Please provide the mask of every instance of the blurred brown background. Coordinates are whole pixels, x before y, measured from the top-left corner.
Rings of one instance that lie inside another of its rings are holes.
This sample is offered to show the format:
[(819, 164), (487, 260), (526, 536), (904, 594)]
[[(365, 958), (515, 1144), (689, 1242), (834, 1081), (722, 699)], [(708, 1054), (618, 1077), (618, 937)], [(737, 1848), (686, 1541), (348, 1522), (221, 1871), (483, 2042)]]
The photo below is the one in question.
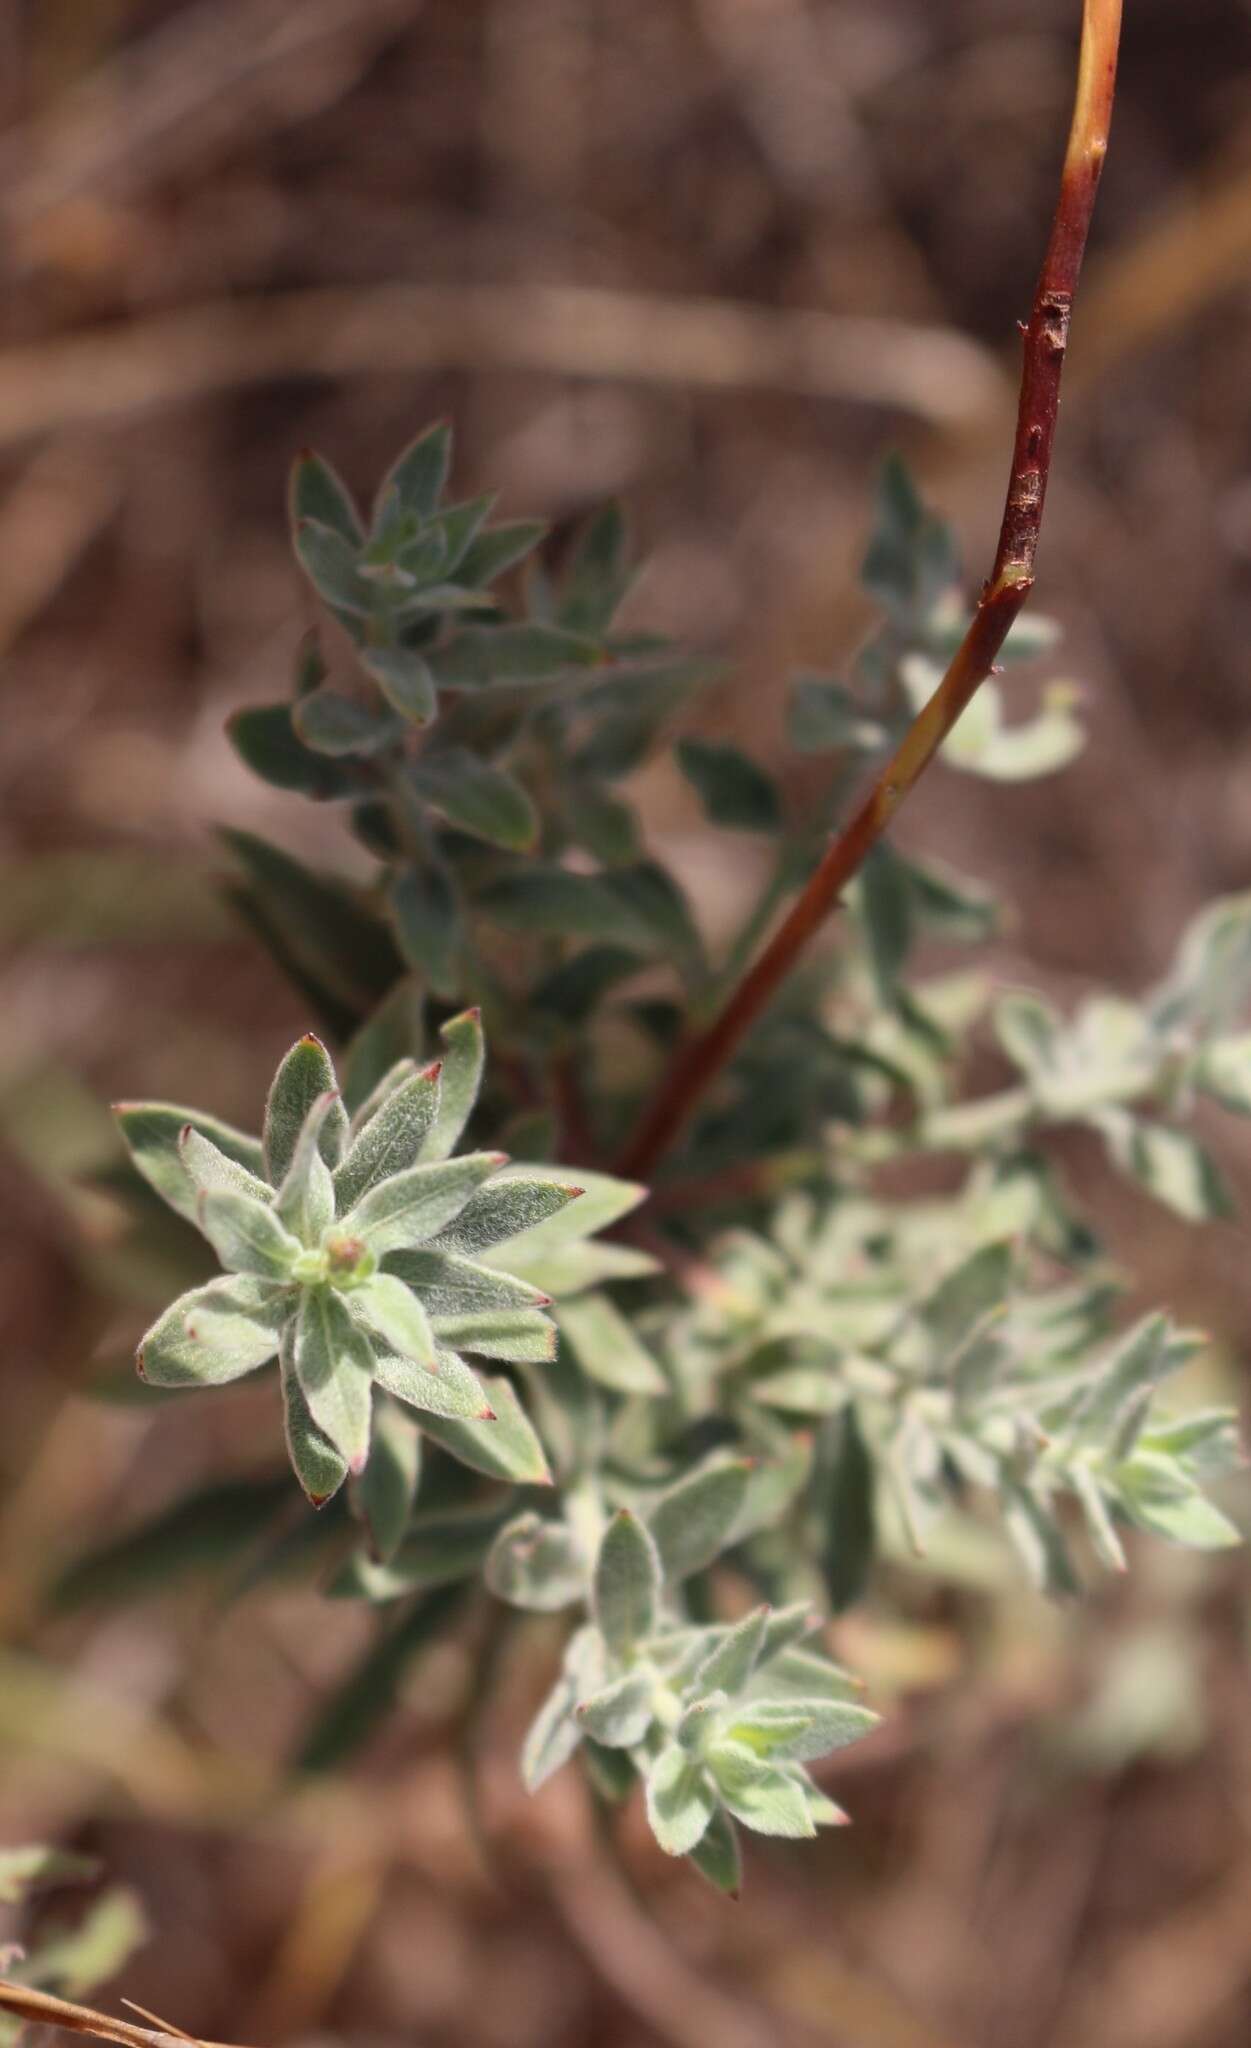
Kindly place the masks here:
[[(309, 604), (285, 548), (282, 484), (293, 451), (312, 441), (364, 490), (419, 424), (454, 415), (462, 493), (501, 484), (506, 511), (563, 517), (624, 491), (652, 566), (631, 602), (636, 619), (735, 655), (717, 718), (777, 755), (787, 665), (839, 666), (865, 622), (855, 580), (875, 462), (894, 443), (960, 527), (974, 575), (990, 553), (1010, 438), (1017, 316), (1028, 307), (1067, 120), (1079, 0), (147, 0), (0, 0), (0, 641), (5, 699), (0, 736), (0, 1321), (0, 1837), (54, 1836), (91, 1847), (144, 1899), (152, 1931), (123, 1988), (196, 2031), (233, 2040), (721, 2048), (1236, 2048), (1251, 2032), (1251, 1736), (1247, 1565), (1138, 1553), (1136, 1574), (1076, 1615), (1049, 1610), (979, 1553), (957, 1593), (922, 1578), (847, 1623), (841, 1642), (891, 1712), (886, 1730), (831, 1779), (858, 1825), (813, 1850), (752, 1849), (747, 1904), (729, 1908), (630, 1838), (641, 1904), (593, 1853), (575, 1787), (557, 1782), (531, 1807), (515, 1789), (515, 1740), (551, 1643), (519, 1659), (477, 1747), (488, 1865), (465, 1818), (455, 1755), (474, 1647), (426, 1658), (357, 1774), (283, 1795), (282, 1762), (312, 1705), (365, 1641), (363, 1618), (296, 1592), (222, 1604), (215, 1592), (49, 1622), (41, 1591), (67, 1555), (170, 1500), (217, 1461), (247, 1471), (273, 1418), (244, 1399), (196, 1413), (104, 1408), (73, 1397), (89, 1360), (131, 1337), (150, 1277), (119, 1272), (108, 1217), (81, 1177), (112, 1155), (103, 1103), (114, 1093), (172, 1094), (249, 1123), (273, 1062), (305, 1018), (217, 900), (211, 825), (246, 822), (328, 861), (350, 857), (325, 815), (250, 782), (221, 737), (228, 710), (278, 693)], [(1132, 990), (1161, 971), (1192, 909), (1251, 880), (1251, 378), (1251, 6), (1242, 0), (1129, 0), (1119, 110), (1074, 343), (1037, 599), (1066, 626), (1063, 670), (1086, 683), (1090, 748), (1065, 776), (1016, 791), (938, 774), (916, 799), (903, 835), (992, 880), (1020, 910), (992, 965), (1067, 997), (1096, 980)], [(1078, 1156), (1103, 1223), (1160, 1295), (1220, 1333), (1234, 1384), (1251, 1326), (1244, 1227), (1185, 1231)], [(650, 810), (714, 920), (729, 893), (663, 772), (648, 783)], [(1223, 1126), (1221, 1160), (1251, 1195), (1251, 1145)]]

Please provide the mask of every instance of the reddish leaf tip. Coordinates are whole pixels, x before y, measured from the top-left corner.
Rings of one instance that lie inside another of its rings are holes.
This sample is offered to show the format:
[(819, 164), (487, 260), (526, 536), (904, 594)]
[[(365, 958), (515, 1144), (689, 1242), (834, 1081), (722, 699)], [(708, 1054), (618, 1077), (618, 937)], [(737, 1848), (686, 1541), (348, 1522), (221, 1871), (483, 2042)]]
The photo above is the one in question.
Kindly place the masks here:
[(481, 1421), (495, 1422), (498, 1418), (496, 1412), (488, 1405), (484, 1405), (482, 1409), (478, 1412), (474, 1419)]

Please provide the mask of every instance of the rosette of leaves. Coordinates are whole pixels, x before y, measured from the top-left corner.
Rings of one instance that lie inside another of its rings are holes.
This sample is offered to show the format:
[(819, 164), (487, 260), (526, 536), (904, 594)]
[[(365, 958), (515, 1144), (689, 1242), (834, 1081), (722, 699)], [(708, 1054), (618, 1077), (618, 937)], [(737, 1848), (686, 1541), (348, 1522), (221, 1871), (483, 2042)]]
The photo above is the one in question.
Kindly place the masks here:
[[(736, 1624), (693, 1625), (682, 1609), (682, 1583), (711, 1563), (731, 1538), (743, 1503), (744, 1467), (715, 1461), (662, 1493), (645, 1515), (623, 1507), (608, 1520), (593, 1556), (588, 1592), (590, 1618), (569, 1641), (560, 1676), (530, 1730), (523, 1752), (523, 1773), (533, 1790), (579, 1750), (594, 1785), (609, 1797), (622, 1798), (641, 1779), (651, 1831), (667, 1854), (688, 1856), (716, 1886), (737, 1893), (740, 1871), (736, 1823), (760, 1834), (798, 1838), (847, 1818), (812, 1782), (806, 1765), (868, 1734), (878, 1718), (855, 1699), (856, 1681), (809, 1644), (817, 1619), (803, 1603), (774, 1613), (763, 1605)], [(519, 1535), (503, 1535), (498, 1549), (506, 1554), (514, 1591), (531, 1603), (549, 1582), (568, 1574), (568, 1565), (530, 1543), (523, 1566), (518, 1556)], [(497, 1586), (506, 1567), (496, 1556)]]
[(855, 1194), (821, 1200), (795, 1195), (775, 1214), (771, 1235), (735, 1231), (712, 1254), (719, 1283), (673, 1327), (669, 1360), (688, 1418), (732, 1412), (748, 1445), (769, 1444), (781, 1420), (807, 1419), (820, 1428), (812, 1477), (791, 1521), (795, 1559), (806, 1553), (837, 1607), (861, 1590), (884, 1507), (914, 1550), (924, 1549), (927, 1527), (942, 1508), (976, 1493), (993, 1498), (1034, 1579), (1052, 1593), (1076, 1587), (1069, 1508), (1076, 1506), (1097, 1557), (1117, 1570), (1125, 1565), (1118, 1525), (1133, 1523), (1188, 1547), (1214, 1548), (1240, 1541), (1238, 1531), (1206, 1495), (1205, 1484), (1237, 1461), (1236, 1419), (1222, 1408), (1169, 1416), (1156, 1403), (1158, 1388), (1194, 1356), (1202, 1341), (1153, 1314), (1118, 1338), (1109, 1324), (1117, 1289), (1097, 1269), (1059, 1285), (1044, 1283), (1046, 1265), (1027, 1244), (1037, 1190), (1028, 1175), (996, 1184), (988, 1176), (949, 1202), (885, 1205)]
[[(326, 1048), (311, 1034), (294, 1045), (274, 1076), (259, 1140), (198, 1113), (163, 1104), (122, 1104), (117, 1115), (135, 1165), (161, 1196), (202, 1231), (227, 1271), (177, 1299), (147, 1332), (137, 1353), (140, 1375), (162, 1388), (221, 1385), (278, 1360), (291, 1462), (309, 1498), (320, 1505), (354, 1472), (368, 1497), (375, 1465), (416, 1464), (400, 1424), (406, 1415), (457, 1457), (500, 1476), (546, 1481), (546, 1461), (507, 1379), (484, 1380), (466, 1358), (515, 1364), (550, 1359), (557, 1346), (549, 1293), (519, 1271), (548, 1226), (579, 1200), (583, 1188), (557, 1169), (511, 1168), (499, 1151), (455, 1152), (479, 1091), (484, 1043), (476, 1011), (443, 1026), (441, 1059), (423, 1066), (408, 1058), (391, 1067), (349, 1119)], [(642, 1192), (613, 1182), (616, 1214)], [(600, 1175), (598, 1205), (585, 1228), (607, 1213)], [(584, 1227), (570, 1221), (566, 1234), (576, 1242)], [(404, 1523), (392, 1514), (394, 1541)]]

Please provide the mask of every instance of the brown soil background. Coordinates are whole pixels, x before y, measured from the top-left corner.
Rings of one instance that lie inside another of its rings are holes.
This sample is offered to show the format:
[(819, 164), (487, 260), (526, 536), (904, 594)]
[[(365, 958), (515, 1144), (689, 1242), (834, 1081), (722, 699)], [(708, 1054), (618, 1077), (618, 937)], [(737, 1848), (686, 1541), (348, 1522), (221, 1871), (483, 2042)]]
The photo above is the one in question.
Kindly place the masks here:
[[(126, 1336), (110, 1299), (108, 1230), (79, 1184), (109, 1146), (101, 1104), (117, 1093), (173, 1094), (249, 1123), (274, 1060), (304, 1021), (297, 1001), (218, 905), (212, 824), (245, 823), (331, 861), (341, 852), (324, 817), (247, 780), (220, 733), (227, 711), (278, 691), (309, 603), (286, 551), (281, 490), (291, 454), (311, 441), (364, 490), (417, 425), (454, 416), (463, 491), (501, 485), (506, 511), (565, 517), (621, 491), (652, 565), (631, 602), (637, 619), (734, 654), (716, 721), (779, 757), (786, 667), (837, 668), (865, 621), (855, 576), (875, 462), (897, 444), (959, 527), (974, 573), (991, 549), (1011, 430), (1015, 319), (1028, 306), (1067, 119), (1078, 0), (103, 0), (0, 0), (0, 658), (0, 1203), (0, 1837), (52, 1836), (91, 1847), (144, 1898), (153, 1933), (122, 1988), (199, 2033), (234, 2040), (566, 2048), (774, 2044), (792, 2048), (1238, 2048), (1251, 2028), (1251, 1735), (1246, 1564), (1138, 1554), (1132, 1582), (1058, 1615), (1009, 1585), (953, 1596), (922, 1580), (848, 1624), (843, 1640), (892, 1710), (887, 1730), (830, 1780), (857, 1824), (809, 1852), (753, 1849), (746, 1903), (723, 1906), (626, 1830), (635, 1895), (594, 1853), (572, 1785), (526, 1805), (514, 1784), (515, 1730), (542, 1679), (543, 1641), (517, 1656), (479, 1747), (487, 1862), (466, 1823), (453, 1752), (471, 1649), (449, 1647), (418, 1665), (391, 1726), (354, 1774), (308, 1794), (280, 1786), (292, 1734), (363, 1642), (362, 1618), (293, 1592), (225, 1606), (211, 1593), (51, 1621), (41, 1592), (65, 1556), (162, 1505), (219, 1461), (243, 1471), (260, 1453), (247, 1400), (182, 1419), (75, 1399), (89, 1357)], [(1112, 153), (1074, 339), (1037, 600), (1066, 626), (1062, 669), (1085, 683), (1090, 747), (1065, 776), (1016, 791), (936, 774), (906, 816), (902, 837), (991, 880), (1019, 909), (992, 967), (1066, 997), (1096, 982), (1131, 991), (1162, 971), (1188, 914), (1251, 875), (1251, 379), (1251, 11), (1243, 0), (1131, 0)], [(1219, 1333), (1236, 1381), (1251, 1329), (1245, 1225), (1188, 1231), (1109, 1183), (1097, 1160), (1075, 1152), (1090, 1200), (1149, 1290)], [(659, 772), (646, 785), (650, 814), (715, 922), (743, 883)], [(1251, 1194), (1251, 1140), (1225, 1123), (1215, 1141), (1234, 1183)]]

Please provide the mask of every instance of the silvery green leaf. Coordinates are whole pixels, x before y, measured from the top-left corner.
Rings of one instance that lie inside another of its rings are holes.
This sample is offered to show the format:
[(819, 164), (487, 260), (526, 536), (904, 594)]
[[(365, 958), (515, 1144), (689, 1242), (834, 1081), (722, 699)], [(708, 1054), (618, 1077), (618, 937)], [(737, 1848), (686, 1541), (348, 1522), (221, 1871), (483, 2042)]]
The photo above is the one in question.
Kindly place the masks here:
[(388, 1254), (385, 1270), (394, 1273), (419, 1294), (429, 1313), (434, 1316), (469, 1314), (496, 1309), (547, 1306), (551, 1298), (529, 1282), (442, 1249), (426, 1247)]
[(1219, 1039), (1204, 1048), (1195, 1064), (1193, 1075), (1197, 1086), (1236, 1114), (1251, 1114), (1251, 1033)]
[(353, 1133), (369, 1120), (383, 1098), (416, 1070), (417, 1058), (424, 1043), (424, 990), (415, 975), (400, 976), (353, 1037), (344, 1056), (343, 1099), (351, 1115)]
[(513, 1519), (500, 1530), (485, 1563), (484, 1574), (488, 1588), (499, 1598), (518, 1608), (536, 1611), (558, 1611), (583, 1597), (586, 1584), (586, 1565), (566, 1524), (527, 1512)]
[[(311, 1032), (299, 1040), (281, 1062), (269, 1092), (265, 1113), (263, 1141), (266, 1176), (276, 1188), (288, 1173), (308, 1113), (322, 1095), (337, 1093), (337, 1079), (329, 1055), (320, 1041)], [(341, 1104), (327, 1111), (320, 1128), (319, 1149), (327, 1164), (333, 1168), (341, 1153), (347, 1130), (347, 1116)]]
[(410, 779), (421, 797), (459, 830), (508, 850), (527, 851), (535, 845), (539, 830), (539, 818), (528, 792), (510, 773), (463, 747), (454, 747), (420, 757), (410, 769)]
[[(1081, 754), (1086, 740), (1085, 728), (1074, 712), (1081, 693), (1070, 683), (1057, 682), (1044, 687), (1040, 709), (1033, 718), (1008, 726), (1001, 721), (999, 692), (985, 699), (984, 720), (960, 721), (944, 743), (941, 755), (948, 766), (966, 769), (994, 780), (1008, 782), (1030, 780), (1057, 772)], [(982, 702), (981, 692), (974, 706)]]
[(304, 1290), (295, 1327), (294, 1360), (299, 1382), (314, 1422), (345, 1459), (353, 1473), (362, 1470), (369, 1450), (374, 1357), (366, 1337), (350, 1315), (342, 1297), (327, 1287)]
[(408, 724), (420, 727), (429, 723), (436, 715), (438, 706), (436, 686), (427, 663), (417, 650), (399, 646), (366, 645), (358, 649), (358, 658), (362, 667), (378, 686), (392, 711)]
[(226, 722), (226, 733), (235, 752), (249, 769), (273, 787), (295, 791), (318, 801), (329, 801), (359, 794), (359, 773), (350, 762), (335, 761), (312, 750), (298, 737), (293, 721), (293, 705), (288, 701), (246, 707), (234, 713)]
[(453, 1584), (479, 1573), (501, 1520), (498, 1507), (461, 1509), (417, 1514), (410, 1520), (399, 1547), (389, 1560), (379, 1562), (360, 1552), (351, 1559), (328, 1589), (333, 1598), (364, 1598), (377, 1603)]
[(774, 1700), (761, 1696), (744, 1709), (740, 1719), (736, 1714), (726, 1730), (727, 1739), (740, 1743), (761, 1755), (794, 1762), (814, 1761), (861, 1739), (879, 1725), (880, 1716), (859, 1704), (815, 1698)]
[(1150, 1017), (1157, 1030), (1173, 1031), (1181, 1024), (1213, 1033), (1226, 1032), (1241, 1020), (1251, 989), (1251, 891), (1211, 902), (1194, 918), (1184, 934), (1172, 972), (1150, 1004)]
[[(643, 1186), (579, 1168), (575, 1180), (582, 1191), (577, 1199), (557, 1208), (497, 1249), (487, 1250), (484, 1264), (503, 1267), (553, 1296), (577, 1291), (602, 1279), (633, 1277), (656, 1270), (654, 1260), (630, 1247), (598, 1245), (585, 1246), (579, 1242), (609, 1227), (645, 1199), (647, 1191)], [(557, 1187), (571, 1185), (567, 1177), (552, 1175)], [(533, 1169), (516, 1169), (518, 1175), (537, 1179)]]
[(155, 1386), (219, 1385), (242, 1376), (267, 1363), (278, 1352), (280, 1335), (293, 1309), (290, 1292), (248, 1275), (226, 1275), (185, 1293), (168, 1308), (142, 1339), (136, 1355), (140, 1376)]
[(592, 1786), (601, 1799), (613, 1804), (623, 1804), (633, 1792), (638, 1776), (633, 1760), (627, 1752), (598, 1744), (593, 1739), (584, 1736), (581, 1752), (583, 1767)]
[(377, 1383), (400, 1400), (431, 1418), (478, 1421), (495, 1430), (495, 1414), (480, 1380), (455, 1353), (440, 1348), (432, 1365), (426, 1366), (411, 1356), (389, 1351), (380, 1345), (374, 1347), (373, 1368)]
[(347, 1213), (371, 1188), (417, 1164), (440, 1109), (440, 1065), (436, 1063), (401, 1078), (397, 1086), (387, 1088), (369, 1118), (363, 1121), (334, 1174), (334, 1193), (339, 1214)]
[(533, 1307), (489, 1310), (436, 1318), (438, 1339), (456, 1349), (507, 1362), (539, 1364), (549, 1361), (556, 1355), (557, 1331), (550, 1317)]
[[(602, 784), (589, 777), (570, 775), (564, 786), (564, 810), (567, 829), (573, 842), (582, 847), (604, 866), (632, 865), (642, 857), (642, 842), (637, 814), (631, 805), (613, 794)], [(637, 965), (631, 954), (629, 964)]]
[(447, 422), (437, 422), (417, 436), (393, 463), (378, 488), (375, 517), (391, 502), (397, 502), (400, 509), (424, 522), (434, 517), (450, 471), (453, 430)]
[(437, 524), (444, 542), (443, 575), (453, 577), (481, 530), (497, 500), (498, 493), (488, 492), (473, 499), (444, 507), (437, 515)]
[(620, 1677), (578, 1704), (577, 1713), (585, 1733), (606, 1747), (632, 1749), (644, 1740), (653, 1721), (653, 1704), (656, 1682), (654, 1674), (643, 1666)]
[(1059, 1013), (1042, 997), (1031, 992), (1013, 991), (1000, 998), (993, 1011), (993, 1026), (1003, 1050), (1018, 1068), (1032, 1080), (1044, 1080), (1054, 1072), (1058, 1064), (1064, 1025)]
[(857, 901), (879, 998), (886, 1007), (896, 1002), (899, 980), (911, 946), (913, 931), (913, 903), (906, 865), (887, 842), (882, 841), (872, 848), (861, 870)]
[(646, 1810), (651, 1831), (663, 1852), (675, 1856), (688, 1855), (702, 1839), (717, 1808), (717, 1796), (705, 1768), (676, 1742), (663, 1748), (649, 1769), (646, 1781)]
[(788, 734), (792, 746), (802, 755), (844, 750), (857, 754), (871, 753), (884, 745), (889, 735), (885, 727), (869, 718), (845, 685), (815, 676), (801, 676), (793, 685), (788, 712)]
[(1184, 1416), (1156, 1421), (1143, 1435), (1144, 1448), (1161, 1451), (1179, 1460), (1187, 1472), (1197, 1476), (1216, 1476), (1236, 1468), (1242, 1459), (1237, 1411), (1224, 1408), (1198, 1411)]
[(1081, 1507), (1096, 1555), (1107, 1569), (1122, 1573), (1127, 1567), (1125, 1554), (1104, 1494), (1096, 1476), (1085, 1463), (1077, 1462), (1066, 1468), (1066, 1476)]
[(425, 1307), (400, 1278), (391, 1273), (377, 1273), (353, 1289), (350, 1298), (351, 1312), (369, 1325), (390, 1349), (431, 1371), (436, 1368), (436, 1342)]
[(501, 523), (478, 535), (467, 549), (459, 563), (454, 565), (458, 582), (476, 588), (487, 585), (532, 552), (550, 530), (544, 521), (517, 520)]
[(519, 1165), (497, 1175), (468, 1201), (453, 1224), (439, 1233), (439, 1245), (470, 1257), (514, 1239), (563, 1213), (582, 1198), (583, 1190), (575, 1180)]
[(592, 1605), (594, 1616), (604, 1639), (614, 1657), (628, 1660), (637, 1644), (651, 1634), (655, 1626), (663, 1581), (661, 1563), (655, 1544), (641, 1520), (624, 1508), (615, 1515), (602, 1538), (594, 1572)]
[(704, 1834), (689, 1853), (690, 1860), (700, 1872), (717, 1889), (735, 1900), (739, 1895), (742, 1879), (739, 1845), (734, 1824), (727, 1812), (719, 1807), (714, 1813)]
[(200, 1196), (196, 1220), (224, 1266), (232, 1272), (255, 1275), (281, 1283), (288, 1279), (302, 1246), (285, 1230), (271, 1207), (244, 1194), (224, 1191)]
[(417, 1061), (409, 1055), (398, 1061), (378, 1078), (352, 1115), (349, 1127), (349, 1144), (388, 1098), (418, 1073)]
[(461, 917), (455, 892), (446, 872), (438, 866), (421, 868), (405, 866), (394, 879), (390, 891), (390, 904), (399, 944), (404, 957), (435, 994), (450, 998), (457, 993), (459, 977), (458, 957), (462, 939)]
[(963, 1345), (985, 1317), (1002, 1307), (1009, 1293), (1016, 1251), (1010, 1242), (985, 1244), (945, 1275), (936, 1289), (920, 1304), (917, 1312), (941, 1354), (948, 1356)]
[(505, 1163), (502, 1153), (478, 1153), (407, 1169), (373, 1185), (342, 1220), (343, 1234), (362, 1237), (376, 1256), (424, 1244), (453, 1221), (474, 1192)]
[(765, 1665), (808, 1639), (820, 1627), (820, 1617), (814, 1606), (807, 1600), (801, 1600), (775, 1610), (767, 1610), (758, 1663)]
[[(1130, 1418), (1140, 1428), (1148, 1402), (1158, 1385), (1184, 1362), (1187, 1351), (1174, 1351), (1172, 1329), (1166, 1316), (1155, 1312), (1140, 1319), (1086, 1377), (1086, 1384), (1064, 1419), (1065, 1433), (1083, 1447), (1104, 1450), (1120, 1439)], [(1126, 1440), (1122, 1449), (1125, 1453), (1133, 1446)]]
[(625, 1317), (606, 1295), (588, 1292), (562, 1303), (556, 1312), (561, 1334), (571, 1345), (584, 1372), (600, 1384), (625, 1393), (663, 1395), (669, 1391), (666, 1378)]
[(199, 1194), (226, 1191), (240, 1192), (266, 1204), (273, 1201), (273, 1188), (223, 1151), (192, 1125), (188, 1123), (180, 1136), (178, 1152), (189, 1178)]
[(302, 521), (310, 519), (337, 533), (355, 549), (364, 538), (361, 522), (348, 490), (331, 465), (312, 450), (303, 450), (292, 467), (289, 489), (289, 506), (292, 524), (297, 530)]
[(722, 1689), (691, 1700), (685, 1707), (673, 1731), (678, 1743), (691, 1754), (702, 1757), (719, 1726), (721, 1716), (728, 1703), (727, 1695)]
[(136, 1169), (165, 1202), (188, 1220), (194, 1221), (199, 1190), (183, 1161), (180, 1149), (184, 1132), (191, 1127), (254, 1178), (262, 1179), (265, 1171), (261, 1142), (211, 1116), (165, 1103), (122, 1103), (114, 1105), (114, 1114)]
[(334, 1182), (322, 1151), (322, 1134), (328, 1118), (342, 1116), (342, 1105), (336, 1092), (318, 1097), (309, 1110), (285, 1176), (274, 1200), (274, 1212), (280, 1222), (306, 1246), (314, 1246), (333, 1220), (335, 1211)]
[(677, 763), (699, 797), (709, 823), (729, 829), (769, 833), (779, 830), (783, 814), (777, 787), (770, 776), (737, 748), (685, 737), (678, 742), (676, 753)]
[(383, 1393), (375, 1396), (369, 1458), (355, 1486), (356, 1509), (367, 1527), (372, 1555), (383, 1564), (394, 1557), (408, 1525), (420, 1477), (421, 1445), (420, 1431), (411, 1416)]
[(359, 573), (357, 546), (341, 533), (315, 519), (304, 517), (299, 520), (294, 533), (294, 551), (303, 569), (320, 596), (337, 613), (345, 613), (354, 618), (367, 618), (374, 608), (374, 593), (367, 579)]
[(578, 536), (564, 580), (558, 615), (560, 623), (572, 630), (597, 634), (606, 632), (633, 577), (628, 565), (628, 545), (625, 518), (621, 505), (614, 500), (604, 506), (587, 521)]
[(479, 1009), (471, 1008), (442, 1025), (439, 1036), (443, 1047), (438, 1106), (434, 1121), (422, 1145), (421, 1158), (423, 1162), (446, 1158), (454, 1153), (477, 1101), (485, 1062), (485, 1046)]
[[(489, 1260), (507, 1261), (509, 1268), (540, 1287), (549, 1298), (566, 1299), (599, 1285), (651, 1276), (659, 1270), (658, 1261), (650, 1254), (628, 1245), (574, 1242), (561, 1246), (516, 1252), (510, 1244), (486, 1255)], [(527, 1246), (532, 1233), (526, 1233)]]
[(99, 1875), (101, 1866), (98, 1858), (41, 1844), (25, 1844), (0, 1850), (0, 1904), (17, 1905), (41, 1888), (79, 1882), (91, 1882)]
[(547, 625), (530, 623), (463, 627), (431, 659), (440, 686), (462, 688), (510, 682), (519, 683), (545, 681), (569, 669), (596, 665), (601, 659), (600, 645), (595, 639)]
[(492, 1478), (518, 1484), (551, 1486), (552, 1476), (544, 1449), (510, 1382), (506, 1378), (483, 1375), (481, 1382), (495, 1419), (483, 1421), (427, 1416), (422, 1425), (423, 1431), (460, 1462)]
[(1139, 1447), (1131, 1461), (1117, 1467), (1113, 1476), (1119, 1500), (1128, 1515), (1142, 1527), (1186, 1547), (1203, 1550), (1231, 1547), (1243, 1541), (1240, 1531), (1201, 1491), (1175, 1458)]
[(313, 1420), (296, 1372), (294, 1354), (294, 1325), (292, 1321), (284, 1333), (280, 1356), (286, 1442), (294, 1471), (311, 1505), (319, 1508), (338, 1491), (347, 1476), (347, 1461)]
[(522, 1777), (527, 1790), (533, 1795), (575, 1753), (582, 1738), (582, 1730), (575, 1716), (576, 1690), (567, 1673), (563, 1672), (537, 1714), (524, 1740), (521, 1756)]
[(767, 1648), (750, 1683), (750, 1695), (755, 1698), (854, 1703), (862, 1688), (861, 1683), (846, 1670), (823, 1655), (795, 1644), (784, 1644), (775, 1654), (769, 1654)]
[(1038, 1497), (1030, 1487), (1005, 1471), (1001, 1483), (1001, 1503), (1005, 1526), (1034, 1583), (1042, 1590), (1054, 1596), (1074, 1595), (1080, 1588), (1063, 1534), (1047, 1502)]
[(1089, 1119), (1101, 1133), (1114, 1163), (1171, 1209), (1191, 1222), (1232, 1216), (1235, 1212), (1234, 1202), (1212, 1159), (1190, 1133), (1139, 1118), (1119, 1106), (1110, 1105), (1092, 1113)]
[(682, 1478), (662, 1495), (649, 1515), (649, 1526), (659, 1553), (666, 1583), (675, 1583), (712, 1562), (722, 1550), (745, 1499), (751, 1466), (743, 1460), (718, 1459)]
[(756, 1609), (728, 1633), (699, 1667), (692, 1682), (693, 1689), (701, 1695), (720, 1690), (731, 1696), (739, 1693), (751, 1677), (764, 1643), (770, 1611), (765, 1605)]
[(386, 708), (364, 702), (323, 685), (298, 701), (292, 714), (295, 730), (305, 745), (315, 752), (333, 759), (371, 756), (394, 744), (401, 730), (399, 722)]
[(760, 1761), (747, 1745), (726, 1741), (714, 1744), (707, 1759), (719, 1795), (731, 1814), (753, 1832), (789, 1839), (811, 1838), (817, 1831), (803, 1788), (790, 1773)]

